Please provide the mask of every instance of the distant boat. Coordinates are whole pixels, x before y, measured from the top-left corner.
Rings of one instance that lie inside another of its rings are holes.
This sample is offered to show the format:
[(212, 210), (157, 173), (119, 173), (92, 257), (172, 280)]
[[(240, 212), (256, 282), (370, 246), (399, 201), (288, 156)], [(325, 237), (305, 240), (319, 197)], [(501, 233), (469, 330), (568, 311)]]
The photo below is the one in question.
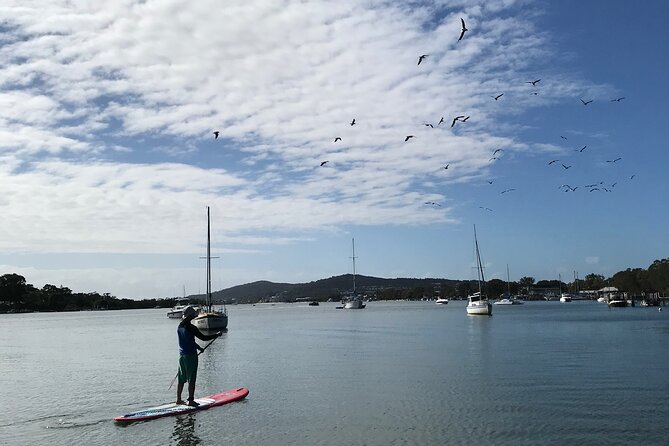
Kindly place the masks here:
[(507, 263), (507, 292), (503, 296), (500, 300), (494, 302), (495, 305), (521, 305), (525, 303), (521, 300), (516, 299), (511, 295), (510, 290), (509, 268)]
[(439, 297), (441, 298), (437, 298), (435, 302), (437, 304), (444, 305), (449, 303), (449, 299)]
[(210, 208), (207, 206), (207, 254), (206, 258), (207, 262), (207, 276), (206, 303), (201, 312), (193, 320), (193, 324), (198, 328), (204, 330), (223, 330), (227, 328), (228, 320), (227, 312), (224, 305), (223, 310), (213, 308), (211, 288), (211, 262), (210, 239)]
[(355, 279), (356, 275), (355, 264), (356, 255), (355, 257), (355, 246), (354, 239), (352, 239), (352, 252), (353, 274), (353, 287), (352, 294), (344, 299), (342, 302), (343, 306), (343, 309), (365, 309), (365, 304), (362, 297), (356, 292)]
[(602, 303), (607, 303), (607, 299), (604, 297), (599, 297), (597, 300), (597, 302)]
[(608, 306), (611, 307), (628, 307), (628, 301), (624, 299), (614, 298), (608, 302)]
[(477, 263), (477, 278), (479, 291), (474, 293), (468, 297), (467, 314), (476, 315), (492, 315), (492, 306), (485, 295), (482, 292), (482, 287), (485, 282), (477, 238), (475, 224), (474, 226), (474, 233), (476, 253)]
[(307, 305), (312, 306), (319, 306), (319, 302), (317, 301), (312, 301)]
[(572, 297), (570, 294), (566, 293), (561, 293), (560, 302), (566, 303), (567, 302), (572, 302)]
[(176, 303), (172, 309), (167, 312), (167, 317), (174, 319), (181, 319), (183, 315), (183, 311), (185, 307), (189, 304), (189, 299), (178, 299)]

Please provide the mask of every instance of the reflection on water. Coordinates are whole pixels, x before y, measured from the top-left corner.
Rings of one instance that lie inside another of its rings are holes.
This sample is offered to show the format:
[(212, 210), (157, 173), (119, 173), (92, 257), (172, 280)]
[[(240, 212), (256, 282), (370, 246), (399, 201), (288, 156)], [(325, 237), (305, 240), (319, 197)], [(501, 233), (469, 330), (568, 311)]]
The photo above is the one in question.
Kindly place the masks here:
[(190, 413), (185, 415), (176, 417), (174, 423), (174, 428), (171, 439), (178, 446), (193, 446), (201, 444), (201, 440), (195, 433), (195, 423), (196, 417), (194, 413)]

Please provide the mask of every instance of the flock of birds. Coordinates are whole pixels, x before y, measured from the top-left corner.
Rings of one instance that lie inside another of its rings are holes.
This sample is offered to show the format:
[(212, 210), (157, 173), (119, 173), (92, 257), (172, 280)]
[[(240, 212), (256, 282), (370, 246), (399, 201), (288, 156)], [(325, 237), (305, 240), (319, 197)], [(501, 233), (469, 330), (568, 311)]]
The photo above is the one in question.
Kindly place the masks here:
[[(611, 192), (618, 182), (607, 184), (603, 181), (599, 181), (594, 183), (582, 186), (565, 184), (560, 185), (558, 189), (568, 192), (576, 192), (579, 188), (586, 189), (590, 192)], [(467, 115), (459, 115), (448, 119), (451, 121), (450, 128), (453, 128), (458, 123), (462, 124), (467, 122), (471, 117)], [(573, 167), (558, 159), (553, 159), (548, 162), (549, 166), (559, 163), (558, 166), (561, 166), (565, 171)], [(504, 149), (498, 148), (492, 152), (489, 162), (498, 161)], [(460, 18), (461, 26), (458, 42), (464, 38), (465, 34), (469, 30), (466, 26), (464, 19)], [(418, 58), (417, 65), (420, 66), (431, 55), (427, 54), (421, 54)], [(529, 81), (524, 82), (535, 88), (541, 82), (541, 78)], [(588, 99), (578, 98), (584, 107), (594, 102), (594, 99)], [(489, 96), (494, 100), (498, 101), (504, 96), (504, 92)], [(425, 205), (441, 207), (440, 203), (432, 201), (425, 201)], [(499, 192), (500, 195), (516, 191), (516, 188), (508, 188)], [(625, 96), (610, 99), (610, 102), (621, 103), (625, 98)], [(622, 156), (617, 158), (605, 161), (612, 164), (622, 160)], [(582, 148), (575, 149), (575, 152), (582, 153), (589, 147), (585, 144)], [(403, 142), (407, 142), (416, 137), (414, 135), (406, 135)], [(446, 122), (445, 117), (441, 117), (436, 126), (440, 126)], [(480, 209), (490, 212), (494, 210), (485, 206), (479, 206)], [(320, 167), (326, 166), (330, 160), (324, 160), (320, 162)], [(342, 137), (336, 136), (333, 143), (337, 143), (342, 141)], [(218, 139), (220, 131), (213, 131), (214, 139)], [(434, 129), (434, 125), (430, 123), (424, 123), (423, 125)], [(349, 124), (351, 126), (357, 125), (354, 117)], [(446, 164), (442, 170), (448, 170), (451, 164)], [(530, 95), (538, 95), (538, 91), (531, 91)], [(486, 180), (489, 185), (493, 184), (494, 180)], [(567, 137), (560, 135), (561, 139), (568, 141)], [(629, 180), (633, 180), (635, 176), (634, 174), (629, 177)]]

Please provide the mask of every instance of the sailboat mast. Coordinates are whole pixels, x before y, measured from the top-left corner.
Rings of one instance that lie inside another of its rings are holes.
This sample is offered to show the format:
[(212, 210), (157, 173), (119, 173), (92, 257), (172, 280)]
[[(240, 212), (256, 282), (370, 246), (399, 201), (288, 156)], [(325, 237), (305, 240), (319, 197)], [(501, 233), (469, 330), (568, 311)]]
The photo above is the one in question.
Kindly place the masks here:
[(509, 267), (507, 263), (507, 293), (509, 298), (511, 296), (510, 291), (510, 284), (509, 271)]
[(482, 265), (480, 257), (479, 247), (477, 239), (476, 228), (474, 224), (475, 245), (477, 260), (478, 280), (479, 294), (481, 297), (482, 289), (482, 282), (484, 282), (485, 281), (484, 276)]
[(355, 245), (354, 238), (352, 238), (352, 254), (353, 274), (353, 293), (355, 296), (356, 289), (355, 280), (356, 276), (355, 259), (356, 259), (355, 252)]
[(209, 311), (211, 311), (211, 266), (210, 243), (210, 209), (208, 205), (207, 207), (207, 267), (207, 292), (206, 290), (207, 295), (206, 300), (208, 308), (209, 306)]

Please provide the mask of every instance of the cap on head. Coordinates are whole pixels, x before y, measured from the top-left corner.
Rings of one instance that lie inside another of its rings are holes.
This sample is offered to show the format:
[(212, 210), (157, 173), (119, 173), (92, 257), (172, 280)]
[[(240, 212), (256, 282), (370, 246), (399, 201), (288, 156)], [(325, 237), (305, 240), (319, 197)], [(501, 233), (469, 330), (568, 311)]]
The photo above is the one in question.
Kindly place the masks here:
[(197, 314), (196, 310), (191, 306), (188, 306), (184, 308), (183, 313), (183, 318), (186, 319), (190, 319), (194, 318)]

